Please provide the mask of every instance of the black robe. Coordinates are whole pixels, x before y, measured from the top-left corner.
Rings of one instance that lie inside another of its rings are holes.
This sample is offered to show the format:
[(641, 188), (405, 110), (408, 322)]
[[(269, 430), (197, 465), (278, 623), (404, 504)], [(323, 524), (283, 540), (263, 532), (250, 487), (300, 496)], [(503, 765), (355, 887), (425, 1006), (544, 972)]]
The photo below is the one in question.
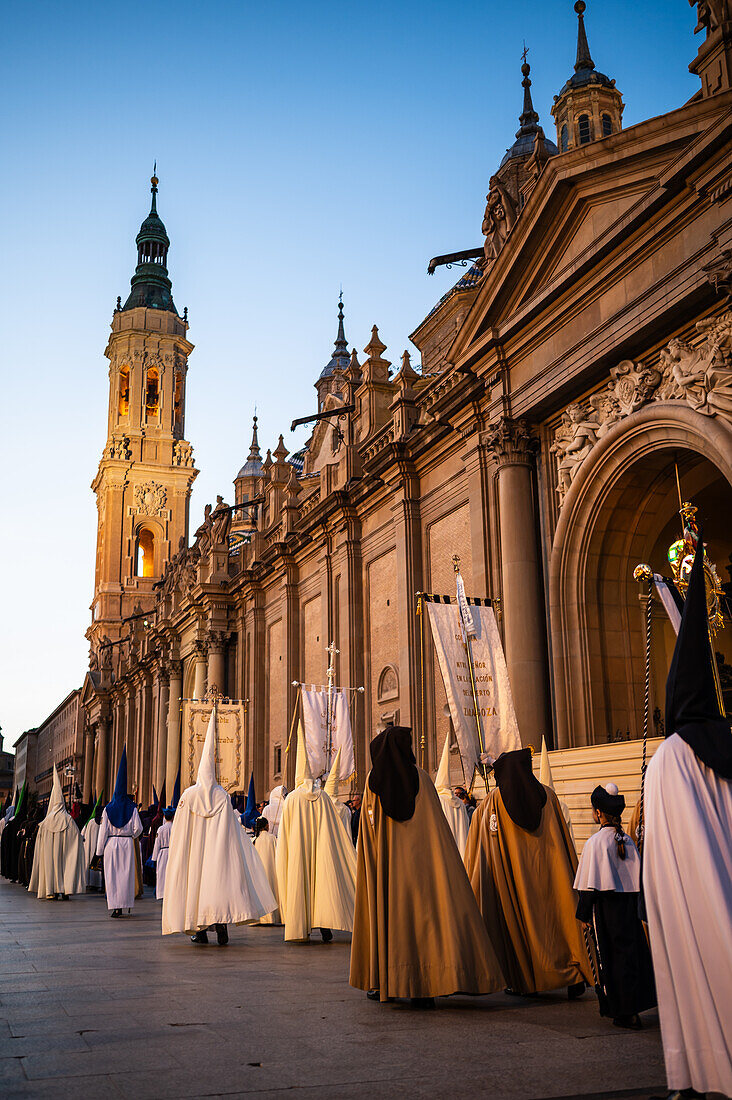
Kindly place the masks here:
[(632, 1016), (655, 1006), (657, 1002), (651, 955), (643, 926), (638, 916), (638, 893), (594, 890), (580, 891), (576, 915), (578, 920), (594, 924), (600, 958), (600, 981), (607, 999), (606, 1015), (613, 1018)]

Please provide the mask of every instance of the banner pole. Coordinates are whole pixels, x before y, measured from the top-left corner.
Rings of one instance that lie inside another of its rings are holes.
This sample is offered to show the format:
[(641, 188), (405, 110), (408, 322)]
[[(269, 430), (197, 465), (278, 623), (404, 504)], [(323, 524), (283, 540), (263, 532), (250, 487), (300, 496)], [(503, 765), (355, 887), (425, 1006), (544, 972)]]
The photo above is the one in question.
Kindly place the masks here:
[(296, 696), (291, 725), (288, 737), (288, 741), (285, 750), (286, 755), (290, 750), (291, 742), (295, 727), (300, 700), (302, 684), (296, 683), (298, 690)]
[(425, 768), (426, 739), (425, 724), (425, 674), (424, 627), (424, 610), (422, 597), (422, 593), (417, 593), (417, 602), (416, 613), (419, 618), (420, 624), (420, 668), (421, 718), (420, 757), (421, 768)]

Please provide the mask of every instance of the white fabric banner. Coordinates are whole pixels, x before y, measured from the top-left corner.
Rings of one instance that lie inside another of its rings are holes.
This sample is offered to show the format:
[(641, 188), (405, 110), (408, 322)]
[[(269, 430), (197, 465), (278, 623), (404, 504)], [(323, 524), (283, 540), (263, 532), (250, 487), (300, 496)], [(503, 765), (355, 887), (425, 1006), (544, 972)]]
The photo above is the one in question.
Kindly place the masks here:
[(654, 574), (653, 579), (655, 586), (662, 603), (676, 634), (678, 635), (681, 619), (681, 612), (677, 604), (673, 594), (669, 586), (662, 576), (658, 574)]
[[(492, 607), (473, 605), (469, 608), (473, 631), (468, 642), (471, 648), (480, 723), (485, 751), (496, 757), (503, 752), (522, 748), (503, 649)], [(473, 694), (466, 646), (462, 637), (462, 626), (458, 605), (425, 601), (452, 719), (460, 750), (467, 782), (478, 764), (480, 751)]]
[(348, 701), (346, 692), (338, 689), (333, 690), (333, 725), (330, 752), (327, 752), (327, 716), (328, 696), (326, 690), (307, 689), (303, 687), (301, 691), (304, 733), (309, 765), (313, 778), (327, 776), (339, 747), (341, 748), (340, 774), (339, 779), (348, 781), (355, 772), (355, 759)]

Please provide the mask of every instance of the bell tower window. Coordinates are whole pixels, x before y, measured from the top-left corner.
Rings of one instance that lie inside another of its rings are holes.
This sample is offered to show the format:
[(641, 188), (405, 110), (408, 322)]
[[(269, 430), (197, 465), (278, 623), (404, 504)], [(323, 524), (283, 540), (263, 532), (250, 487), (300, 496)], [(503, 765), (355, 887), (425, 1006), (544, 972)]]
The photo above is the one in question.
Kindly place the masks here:
[(589, 116), (585, 114), (579, 116), (578, 123), (579, 143), (584, 144), (589, 143), (592, 139), (591, 125)]
[(569, 131), (566, 122), (561, 129), (560, 142), (560, 146), (561, 152), (567, 152), (569, 145)]
[(603, 138), (610, 136), (613, 132), (611, 116), (605, 112), (602, 116), (602, 134)]
[(182, 374), (179, 370), (175, 375), (174, 406), (174, 433), (182, 437), (183, 431), (183, 378)]
[(130, 371), (128, 366), (123, 366), (120, 370), (119, 381), (118, 404), (118, 412), (120, 416), (127, 416), (129, 412), (130, 380)]
[(138, 533), (136, 545), (135, 566), (135, 575), (139, 577), (155, 577), (155, 572), (154, 567), (155, 563), (154, 559), (155, 541), (153, 533), (147, 528), (142, 528)]
[(157, 416), (159, 411), (159, 375), (156, 368), (152, 367), (148, 369), (146, 377), (146, 396), (145, 398), (146, 410), (148, 417)]

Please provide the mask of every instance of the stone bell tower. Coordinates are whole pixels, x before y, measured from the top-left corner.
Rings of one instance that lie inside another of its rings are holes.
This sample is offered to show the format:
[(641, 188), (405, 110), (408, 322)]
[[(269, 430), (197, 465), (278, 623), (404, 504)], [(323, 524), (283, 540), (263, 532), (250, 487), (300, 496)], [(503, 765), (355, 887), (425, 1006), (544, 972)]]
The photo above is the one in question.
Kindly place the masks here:
[(121, 620), (136, 610), (151, 608), (154, 602), (153, 586), (187, 534), (190, 490), (196, 476), (191, 445), (185, 439), (185, 400), (187, 365), (193, 346), (187, 339), (187, 311), (180, 317), (173, 301), (167, 267), (169, 237), (156, 209), (158, 180), (153, 174), (151, 210), (136, 236), (138, 263), (125, 304), (118, 298), (105, 355), (110, 361), (107, 441), (92, 488), (97, 496), (98, 520), (94, 595), (91, 626), (86, 634), (95, 653), (104, 634), (115, 641), (123, 632)]

